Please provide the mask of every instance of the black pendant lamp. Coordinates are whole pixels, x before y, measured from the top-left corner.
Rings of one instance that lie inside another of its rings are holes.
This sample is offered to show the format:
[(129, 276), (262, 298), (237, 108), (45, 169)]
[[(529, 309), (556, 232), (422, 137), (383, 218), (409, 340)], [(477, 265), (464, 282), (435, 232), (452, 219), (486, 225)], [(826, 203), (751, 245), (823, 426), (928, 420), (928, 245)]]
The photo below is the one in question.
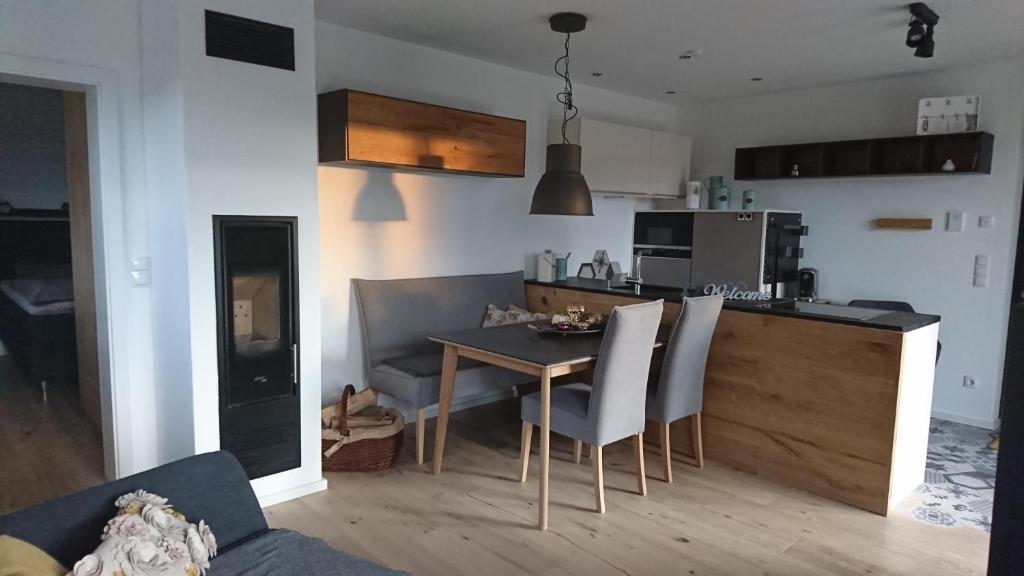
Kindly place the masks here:
[(565, 45), (565, 54), (555, 61), (555, 71), (565, 82), (565, 88), (556, 97), (563, 107), (563, 119), (561, 129), (562, 143), (548, 145), (546, 153), (546, 168), (534, 191), (530, 214), (593, 216), (593, 208), (590, 190), (581, 172), (582, 149), (580, 145), (570, 143), (566, 134), (567, 123), (579, 113), (573, 101), (572, 84), (569, 75), (569, 43), (571, 34), (585, 30), (587, 18), (581, 14), (566, 12), (553, 15), (549, 20), (552, 31), (566, 34)]

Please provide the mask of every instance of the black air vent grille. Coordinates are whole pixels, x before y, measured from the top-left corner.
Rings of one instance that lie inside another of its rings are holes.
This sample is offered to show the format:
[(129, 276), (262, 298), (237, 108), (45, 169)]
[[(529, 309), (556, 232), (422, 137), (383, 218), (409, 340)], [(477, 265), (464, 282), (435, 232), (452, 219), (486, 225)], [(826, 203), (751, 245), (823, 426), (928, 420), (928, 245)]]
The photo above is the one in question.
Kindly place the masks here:
[(209, 56), (295, 71), (294, 29), (286, 27), (217, 12), (205, 10), (206, 54)]

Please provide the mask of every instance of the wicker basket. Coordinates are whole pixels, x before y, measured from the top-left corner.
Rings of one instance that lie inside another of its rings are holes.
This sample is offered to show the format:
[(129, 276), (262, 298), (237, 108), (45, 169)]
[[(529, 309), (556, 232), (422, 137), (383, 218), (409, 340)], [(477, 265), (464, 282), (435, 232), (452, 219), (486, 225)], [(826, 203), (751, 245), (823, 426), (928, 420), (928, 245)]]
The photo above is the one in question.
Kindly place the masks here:
[(381, 427), (349, 429), (347, 422), (347, 412), (348, 398), (356, 392), (352, 385), (347, 385), (342, 394), (336, 429), (326, 428), (322, 430), (322, 439), (321, 443), (323, 470), (337, 472), (360, 471), (377, 471), (387, 469), (395, 463), (401, 451), (404, 438), (404, 420), (399, 412), (388, 409), (381, 409), (395, 419), (391, 425)]

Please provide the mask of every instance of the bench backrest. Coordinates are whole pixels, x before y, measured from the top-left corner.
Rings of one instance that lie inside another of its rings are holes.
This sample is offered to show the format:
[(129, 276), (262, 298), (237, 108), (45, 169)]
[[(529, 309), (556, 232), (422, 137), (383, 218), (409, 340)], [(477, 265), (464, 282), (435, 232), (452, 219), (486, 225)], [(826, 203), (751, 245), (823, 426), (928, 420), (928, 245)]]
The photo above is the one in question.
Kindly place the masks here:
[(508, 273), (387, 280), (372, 280), (354, 279), (353, 284), (362, 327), (364, 355), (369, 369), (388, 359), (430, 352), (437, 347), (426, 339), (432, 333), (480, 327), (489, 303), (504, 308), (511, 304), (526, 308), (526, 301), (523, 271)]

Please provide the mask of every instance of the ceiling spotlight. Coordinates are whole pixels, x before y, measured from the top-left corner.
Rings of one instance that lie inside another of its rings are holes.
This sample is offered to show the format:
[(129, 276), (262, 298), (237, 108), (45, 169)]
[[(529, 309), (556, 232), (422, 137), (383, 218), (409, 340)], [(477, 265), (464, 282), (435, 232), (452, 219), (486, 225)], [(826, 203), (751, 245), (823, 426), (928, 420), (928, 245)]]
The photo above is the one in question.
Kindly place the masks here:
[(756, 76), (750, 78), (750, 81), (755, 82), (760, 82), (764, 79), (762, 77)]
[(699, 57), (703, 54), (703, 49), (690, 49), (682, 53), (678, 58), (684, 60), (690, 60)]
[(591, 75), (595, 78), (599, 78), (603, 76), (603, 73), (601, 72), (592, 72)]
[(923, 2), (916, 2), (909, 5), (911, 20), (908, 26), (906, 41), (907, 46), (915, 49), (915, 56), (925, 58), (932, 57), (934, 50), (934, 29), (940, 17)]
[(677, 91), (673, 90), (666, 90), (665, 93), (667, 95), (673, 95), (677, 94)]

